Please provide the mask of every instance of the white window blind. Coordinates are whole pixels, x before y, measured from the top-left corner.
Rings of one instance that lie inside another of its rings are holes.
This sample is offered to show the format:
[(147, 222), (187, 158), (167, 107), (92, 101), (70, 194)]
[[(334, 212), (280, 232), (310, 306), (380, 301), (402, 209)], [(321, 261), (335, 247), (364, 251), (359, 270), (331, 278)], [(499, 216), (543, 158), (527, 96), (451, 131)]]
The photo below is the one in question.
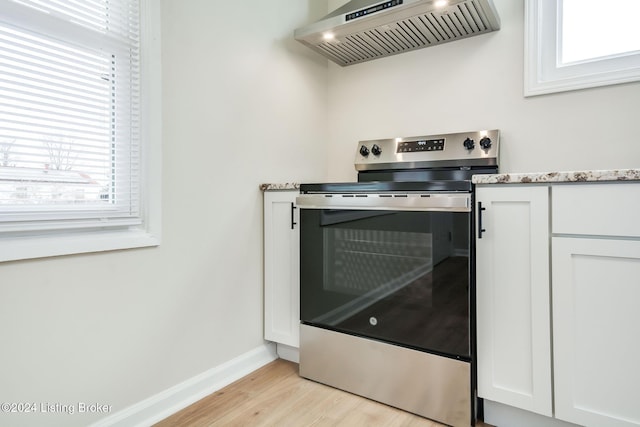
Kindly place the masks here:
[(67, 229), (126, 227), (141, 223), (140, 167), (140, 105), (139, 0), (0, 0), (0, 233), (9, 233)]

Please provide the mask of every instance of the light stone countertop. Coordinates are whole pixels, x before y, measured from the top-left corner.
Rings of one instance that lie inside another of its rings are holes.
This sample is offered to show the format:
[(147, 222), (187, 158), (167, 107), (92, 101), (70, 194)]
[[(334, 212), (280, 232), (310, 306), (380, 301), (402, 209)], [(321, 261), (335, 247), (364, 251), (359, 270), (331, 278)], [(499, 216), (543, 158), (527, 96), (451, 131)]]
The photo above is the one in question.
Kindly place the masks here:
[(260, 190), (264, 192), (265, 191), (273, 191), (294, 190), (299, 190), (301, 184), (297, 183), (264, 183), (260, 185)]
[(512, 184), (535, 183), (552, 183), (575, 182), (594, 182), (617, 181), (640, 181), (640, 169), (617, 169), (615, 170), (593, 170), (577, 171), (555, 172), (521, 173), (507, 173), (497, 174), (475, 175), (472, 178), (472, 183), (477, 184)]
[[(517, 184), (540, 183), (595, 182), (620, 181), (640, 181), (640, 169), (617, 169), (613, 170), (596, 170), (549, 172), (511, 173), (473, 175), (472, 179), (472, 183), (477, 184)], [(276, 191), (299, 190), (300, 183), (264, 183), (259, 186), (261, 191)]]

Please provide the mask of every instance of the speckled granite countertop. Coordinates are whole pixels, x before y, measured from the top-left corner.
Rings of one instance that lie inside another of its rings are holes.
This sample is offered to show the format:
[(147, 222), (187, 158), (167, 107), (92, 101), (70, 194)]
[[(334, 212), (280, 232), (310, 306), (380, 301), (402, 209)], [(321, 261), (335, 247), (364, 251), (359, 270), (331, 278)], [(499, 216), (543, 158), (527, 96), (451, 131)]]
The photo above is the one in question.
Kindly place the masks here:
[(617, 170), (598, 170), (578, 171), (556, 172), (526, 173), (514, 173), (475, 175), (471, 178), (474, 184), (511, 184), (534, 183), (552, 183), (575, 182), (593, 182), (616, 181), (640, 181), (640, 169), (619, 169)]
[(298, 190), (301, 184), (298, 183), (265, 183), (260, 185), (260, 191), (272, 191), (293, 190)]
[[(552, 172), (510, 173), (475, 175), (471, 178), (474, 184), (514, 184), (537, 183), (589, 182), (624, 181), (640, 181), (640, 169), (618, 169), (614, 170), (596, 170)], [(261, 191), (270, 191), (299, 190), (301, 184), (297, 183), (264, 183), (259, 186)]]

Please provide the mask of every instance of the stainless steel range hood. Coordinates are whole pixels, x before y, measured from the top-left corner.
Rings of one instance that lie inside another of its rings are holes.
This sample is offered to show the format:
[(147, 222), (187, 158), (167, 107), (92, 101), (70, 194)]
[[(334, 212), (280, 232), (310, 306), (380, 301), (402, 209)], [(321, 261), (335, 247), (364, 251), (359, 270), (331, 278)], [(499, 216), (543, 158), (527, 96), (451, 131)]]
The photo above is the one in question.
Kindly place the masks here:
[(500, 28), (500, 21), (492, 0), (390, 0), (381, 2), (377, 0), (352, 0), (317, 22), (296, 30), (294, 34), (295, 39), (338, 64), (345, 66), (435, 45), (497, 30)]

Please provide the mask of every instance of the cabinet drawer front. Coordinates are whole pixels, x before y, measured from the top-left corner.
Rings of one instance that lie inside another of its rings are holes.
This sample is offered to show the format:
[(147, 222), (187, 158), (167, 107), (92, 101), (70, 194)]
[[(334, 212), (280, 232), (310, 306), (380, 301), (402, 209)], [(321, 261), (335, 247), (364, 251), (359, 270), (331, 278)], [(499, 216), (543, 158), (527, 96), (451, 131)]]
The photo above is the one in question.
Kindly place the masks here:
[(557, 185), (552, 187), (552, 229), (554, 234), (570, 234), (616, 236), (640, 237), (640, 221), (638, 221), (638, 212), (640, 212), (640, 183), (602, 183), (598, 184), (577, 184)]

